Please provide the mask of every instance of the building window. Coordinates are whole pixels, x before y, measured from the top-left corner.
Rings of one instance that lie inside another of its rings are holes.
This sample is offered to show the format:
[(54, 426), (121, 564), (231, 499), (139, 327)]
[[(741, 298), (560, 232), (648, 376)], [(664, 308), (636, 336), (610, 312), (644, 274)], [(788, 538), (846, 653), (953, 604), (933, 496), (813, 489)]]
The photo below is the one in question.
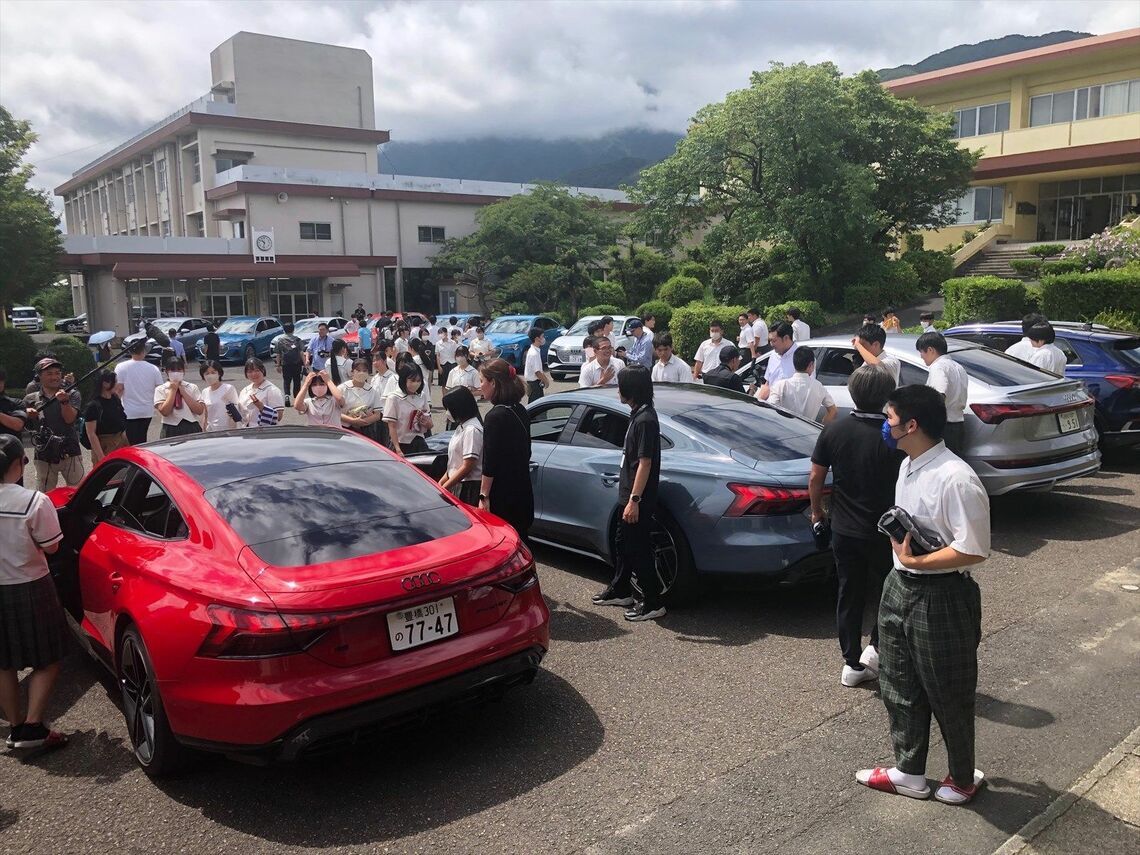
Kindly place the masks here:
[(1136, 112), (1140, 112), (1140, 78), (1111, 84), (1097, 85), (1033, 96), (1030, 105), (1030, 126), (1038, 126)]
[(1009, 130), (1009, 116), (1010, 106), (1009, 101), (955, 110), (953, 114), (954, 118), (953, 138), (962, 138), (995, 133)]
[(161, 235), (164, 237), (171, 235), (171, 225), (169, 220), (165, 219), (161, 221)]
[(241, 153), (227, 152), (220, 152), (215, 155), (215, 168), (216, 174), (218, 174), (235, 167), (245, 165), (249, 163), (249, 156)]
[(201, 180), (201, 172), (199, 152), (197, 148), (191, 149), (192, 179), (193, 183), (199, 183)]
[(958, 215), (957, 224), (967, 224), (987, 222), (1001, 222), (1003, 217), (1004, 188), (999, 186), (992, 187), (971, 187), (957, 204)]
[(241, 239), (245, 239), (245, 226), (244, 221), (237, 220), (232, 223), (233, 233), (234, 238)]
[(133, 204), (136, 200), (133, 173), (126, 173), (124, 178), (125, 192), (125, 199), (128, 205)]
[(200, 213), (188, 215), (189, 230), (192, 235), (201, 236), (205, 236), (204, 219), (204, 215)]
[(160, 159), (155, 161), (156, 179), (156, 184), (157, 192), (165, 192), (167, 188), (166, 165), (165, 159)]
[(446, 240), (444, 227), (426, 226), (418, 226), (418, 242), (423, 243), (442, 243)]
[(302, 240), (332, 241), (331, 223), (301, 222), (299, 225), (299, 233), (301, 241)]

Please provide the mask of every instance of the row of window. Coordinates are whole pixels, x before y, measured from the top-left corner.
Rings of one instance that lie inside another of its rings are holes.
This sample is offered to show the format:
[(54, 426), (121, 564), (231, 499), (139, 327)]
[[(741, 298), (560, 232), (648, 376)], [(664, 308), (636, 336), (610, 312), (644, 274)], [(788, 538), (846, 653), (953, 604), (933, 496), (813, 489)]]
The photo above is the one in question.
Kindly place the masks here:
[(1116, 83), (1091, 86), (1034, 96), (1030, 100), (1030, 127), (1136, 112), (1140, 112), (1140, 79)]
[(1000, 186), (971, 187), (964, 196), (957, 203), (957, 224), (966, 224), (988, 222), (1001, 222), (1003, 218), (1004, 189)]
[(1009, 130), (1010, 104), (1009, 100), (993, 104), (966, 108), (954, 111), (954, 121), (953, 138), (964, 138)]
[[(299, 222), (299, 235), (301, 240), (332, 241), (332, 228), (330, 223), (310, 222)], [(443, 243), (446, 239), (444, 227), (426, 226), (418, 226), (418, 242), (423, 243)]]

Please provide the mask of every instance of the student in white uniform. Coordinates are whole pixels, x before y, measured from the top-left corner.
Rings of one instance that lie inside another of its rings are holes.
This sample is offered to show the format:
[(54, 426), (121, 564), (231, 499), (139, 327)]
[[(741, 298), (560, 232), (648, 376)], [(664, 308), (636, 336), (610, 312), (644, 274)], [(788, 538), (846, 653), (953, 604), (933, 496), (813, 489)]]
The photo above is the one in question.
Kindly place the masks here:
[(739, 314), (738, 321), (740, 327), (737, 346), (742, 358), (746, 361), (750, 361), (756, 357), (756, 349), (755, 334), (747, 314)]
[(238, 407), (243, 417), (243, 425), (247, 427), (264, 427), (277, 424), (284, 412), (285, 400), (280, 388), (266, 378), (264, 363), (258, 358), (254, 357), (246, 361), (244, 368), (245, 377), (251, 382), (239, 393)]
[(1027, 361), (1044, 370), (1059, 376), (1064, 376), (1067, 359), (1063, 351), (1053, 344), (1056, 338), (1055, 331), (1051, 324), (1046, 323), (1032, 326), (1028, 335), (1033, 349), (1029, 356)]
[(205, 411), (205, 405), (201, 402), (202, 394), (197, 385), (185, 380), (185, 362), (182, 357), (173, 356), (166, 359), (167, 382), (154, 389), (154, 406), (161, 418), (162, 425), (160, 437), (165, 438), (201, 432), (201, 417)]
[(1029, 313), (1023, 317), (1022, 326), (1023, 338), (1006, 349), (1005, 353), (1018, 359), (1028, 362), (1033, 350), (1033, 346), (1029, 336), (1030, 330), (1035, 326), (1039, 326), (1048, 323), (1048, 319), (1041, 313)]
[(947, 355), (948, 348), (945, 337), (939, 332), (923, 333), (916, 342), (916, 348), (929, 370), (926, 384), (941, 394), (945, 405), (947, 420), (943, 436), (946, 446), (956, 454), (961, 455), (964, 447), (964, 411), (967, 403), (968, 385), (968, 376), (964, 368)]
[(447, 470), (439, 482), (442, 488), (451, 492), (467, 504), (478, 507), (479, 488), (482, 476), (481, 463), (483, 448), (483, 427), (476, 400), (470, 389), (461, 385), (445, 394), (442, 403), (449, 417), (457, 426), (449, 441)]
[(219, 362), (212, 360), (200, 364), (199, 369), (200, 376), (206, 384), (206, 388), (202, 390), (202, 402), (205, 406), (204, 427), (205, 432), (223, 431), (236, 428), (241, 425), (240, 411), (238, 407), (238, 394), (232, 384), (221, 382), (225, 372)]
[(752, 331), (756, 349), (756, 355), (760, 355), (766, 352), (769, 348), (769, 330), (766, 322), (758, 309), (754, 307), (748, 310), (748, 318), (752, 326)]
[(476, 397), (480, 386), (478, 370), (470, 362), (470, 355), (467, 346), (459, 345), (455, 351), (456, 366), (450, 371), (445, 383), (445, 394), (455, 388), (464, 387), (469, 388)]
[[(814, 351), (809, 346), (798, 346), (792, 355), (795, 372), (792, 377), (780, 380), (773, 384), (772, 391), (768, 398), (768, 403), (813, 420), (827, 423), (833, 420), (838, 412), (836, 405), (824, 386), (813, 375), (815, 363)], [(821, 409), (824, 415), (820, 419)]]
[(552, 384), (549, 374), (544, 370), (541, 349), (545, 344), (545, 338), (542, 330), (536, 327), (529, 331), (528, 336), (531, 343), (525, 355), (523, 378), (526, 385), (528, 396), (528, 401), (533, 401), (543, 397), (544, 390)]
[(851, 343), (863, 360), (864, 364), (880, 364), (889, 370), (894, 378), (897, 386), (900, 382), (901, 364), (899, 360), (884, 351), (887, 338), (887, 331), (879, 324), (866, 324), (858, 330)]
[(385, 401), (383, 419), (388, 426), (392, 441), (392, 450), (400, 456), (427, 451), (425, 433), (433, 428), (429, 403), (423, 391), (424, 385), (422, 372), (419, 366), (411, 362), (404, 362), (397, 371), (398, 391)]
[(667, 332), (655, 333), (653, 340), (654, 350), (656, 358), (651, 370), (651, 382), (666, 382), (679, 383), (692, 382), (692, 373), (689, 365), (674, 354), (673, 347), (673, 340), (671, 334)]
[(344, 408), (344, 400), (339, 387), (330, 380), (328, 368), (317, 372), (310, 372), (302, 382), (302, 386), (294, 400), (294, 406), (297, 412), (307, 416), (307, 424), (311, 426), (341, 427), (341, 414)]
[(810, 339), (811, 332), (810, 327), (807, 323), (802, 320), (802, 315), (801, 310), (797, 307), (790, 307), (786, 313), (786, 320), (792, 326), (794, 340), (796, 343)]
[(367, 359), (359, 358), (353, 361), (351, 368), (351, 379), (342, 383), (339, 388), (343, 403), (340, 419), (342, 427), (373, 439), (378, 439), (377, 425), (382, 419), (383, 402), (380, 383), (371, 377)]
[(724, 339), (721, 322), (713, 320), (709, 326), (709, 339), (705, 340), (698, 348), (695, 354), (691, 374), (692, 380), (697, 381), (706, 367), (710, 370), (720, 366), (720, 351), (732, 343)]
[(626, 367), (623, 361), (613, 356), (613, 346), (608, 338), (599, 336), (594, 344), (595, 358), (582, 367), (579, 380), (579, 387), (584, 388), (606, 386), (618, 386), (617, 374)]
[(769, 342), (773, 352), (769, 355), (762, 385), (755, 397), (765, 402), (770, 397), (773, 385), (780, 380), (791, 378), (795, 374), (794, 354), (798, 347), (794, 340), (794, 331), (789, 323), (780, 323), (769, 332)]

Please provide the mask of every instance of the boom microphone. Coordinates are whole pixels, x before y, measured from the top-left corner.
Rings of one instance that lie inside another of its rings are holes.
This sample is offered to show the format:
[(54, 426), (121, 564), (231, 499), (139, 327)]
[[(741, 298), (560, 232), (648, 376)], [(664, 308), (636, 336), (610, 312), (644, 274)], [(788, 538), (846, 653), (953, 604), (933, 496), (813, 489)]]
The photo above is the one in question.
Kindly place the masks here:
[(171, 347), (170, 339), (167, 334), (160, 329), (155, 323), (147, 323), (145, 326), (146, 335), (162, 347), (167, 348)]

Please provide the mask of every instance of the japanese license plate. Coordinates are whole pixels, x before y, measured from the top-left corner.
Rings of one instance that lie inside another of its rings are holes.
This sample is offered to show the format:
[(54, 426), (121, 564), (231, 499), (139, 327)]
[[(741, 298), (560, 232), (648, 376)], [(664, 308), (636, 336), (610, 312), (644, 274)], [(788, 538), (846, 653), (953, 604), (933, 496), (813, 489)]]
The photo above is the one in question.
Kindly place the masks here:
[(583, 360), (583, 356), (580, 354), (572, 354), (567, 356), (567, 360), (568, 364), (582, 364)]
[(1079, 414), (1075, 411), (1070, 411), (1057, 414), (1059, 429), (1062, 434), (1080, 430), (1081, 429)]
[(454, 598), (448, 597), (437, 601), (423, 604), (389, 613), (387, 617), (389, 635), (393, 651), (399, 651), (423, 645), (458, 633), (457, 617), (455, 611)]

